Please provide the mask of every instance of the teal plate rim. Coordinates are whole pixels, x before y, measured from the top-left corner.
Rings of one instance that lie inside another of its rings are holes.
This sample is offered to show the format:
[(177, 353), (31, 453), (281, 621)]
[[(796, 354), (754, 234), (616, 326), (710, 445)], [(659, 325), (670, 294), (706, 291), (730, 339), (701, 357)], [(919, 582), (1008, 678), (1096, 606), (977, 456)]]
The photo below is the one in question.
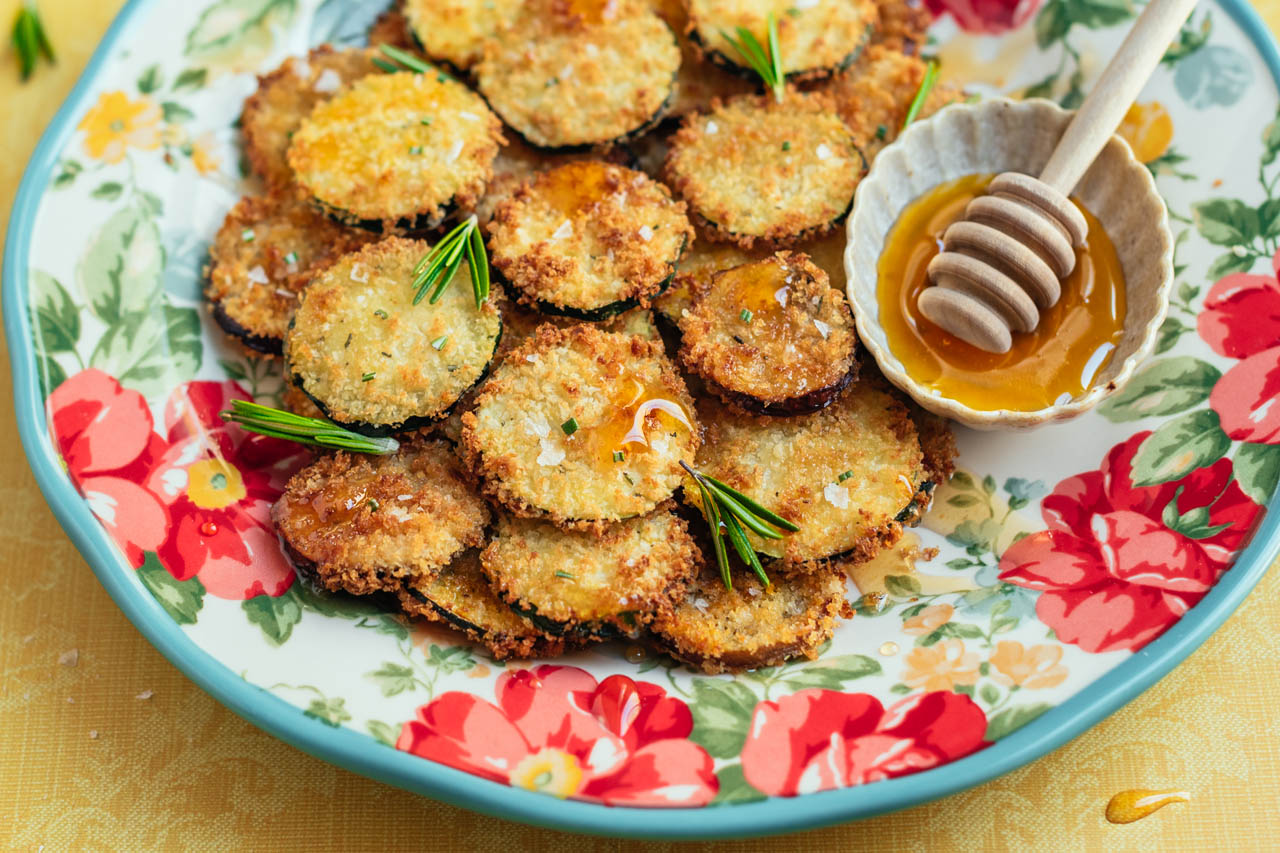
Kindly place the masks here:
[[(2, 307), (14, 382), (14, 407), (22, 443), (38, 485), (59, 522), (115, 602), (151, 644), (191, 680), (244, 719), (310, 755), (362, 775), (442, 801), (493, 816), (549, 828), (600, 835), (660, 839), (730, 838), (785, 833), (870, 817), (925, 803), (982, 784), (1028, 763), (1067, 743), (1136, 697), (1198, 648), (1227, 618), (1262, 577), (1280, 550), (1280, 508), (1274, 495), (1250, 544), (1206, 596), (1169, 630), (1076, 695), (995, 744), (969, 757), (917, 774), (842, 789), (740, 805), (691, 809), (627, 808), (564, 800), (494, 782), (378, 744), (367, 735), (305, 717), (301, 709), (247, 682), (197, 646), (151, 597), (141, 593), (120, 571), (113, 543), (52, 457), (30, 334), (26, 278), (35, 213), (58, 157), (74, 128), (97, 72), (134, 19), (155, 0), (128, 0), (109, 28), (72, 91), (43, 134), (24, 173), (11, 214), (3, 260)], [(1259, 15), (1245, 0), (1215, 0), (1245, 32), (1280, 86), (1280, 50)]]

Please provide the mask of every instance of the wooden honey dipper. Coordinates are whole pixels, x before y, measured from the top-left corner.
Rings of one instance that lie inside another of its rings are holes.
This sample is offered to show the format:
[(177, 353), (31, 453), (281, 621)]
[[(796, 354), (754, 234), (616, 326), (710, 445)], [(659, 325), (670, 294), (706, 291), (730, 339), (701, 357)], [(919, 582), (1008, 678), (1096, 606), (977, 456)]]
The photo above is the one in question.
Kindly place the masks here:
[(932, 285), (921, 292), (917, 306), (927, 319), (963, 341), (995, 354), (1009, 351), (1013, 332), (1032, 332), (1040, 321), (1040, 312), (1055, 305), (1061, 294), (1060, 281), (1075, 269), (1076, 249), (1084, 245), (1087, 222), (1068, 196), (1114, 132), (1194, 6), (1197, 0), (1151, 0), (1068, 126), (1038, 178), (1015, 172), (1001, 173), (990, 183), (987, 194), (971, 200), (962, 219), (943, 232), (943, 250), (927, 267)]

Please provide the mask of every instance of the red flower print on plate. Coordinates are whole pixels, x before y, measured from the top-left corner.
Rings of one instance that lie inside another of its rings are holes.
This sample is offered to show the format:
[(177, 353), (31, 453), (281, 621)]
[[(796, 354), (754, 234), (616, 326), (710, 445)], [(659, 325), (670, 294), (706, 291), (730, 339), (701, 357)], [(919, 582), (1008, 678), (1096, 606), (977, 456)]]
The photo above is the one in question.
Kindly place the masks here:
[(711, 757), (700, 747), (687, 739), (693, 725), (690, 709), (659, 686), (615, 674), (598, 683), (592, 675), (576, 667), (547, 665), (504, 673), (495, 684), (497, 705), (462, 692), (448, 692), (418, 710), (417, 719), (404, 724), (396, 748), (499, 782), (551, 794), (627, 806), (698, 806), (708, 803), (719, 789)]
[(158, 547), (165, 537), (170, 522), (163, 503), (144, 485), (167, 446), (154, 431), (151, 412), (141, 393), (123, 388), (115, 379), (98, 369), (87, 369), (68, 378), (50, 394), (47, 403), (51, 431), (73, 482), (135, 569), (143, 563), (145, 552)]
[(876, 697), (861, 693), (844, 693), (823, 689), (805, 689), (778, 700), (758, 703), (741, 756), (744, 778), (754, 787), (772, 796), (789, 796), (857, 785), (913, 773), (953, 761), (986, 746), (987, 719), (981, 708), (968, 696), (947, 691), (928, 692), (908, 697), (886, 709)]
[(149, 487), (166, 502), (173, 523), (167, 538), (156, 548), (159, 561), (180, 581), (197, 576), (207, 591), (218, 597), (238, 600), (265, 594), (282, 595), (294, 581), (294, 572), (280, 548), (270, 520), (270, 507), (282, 491), (283, 481), (306, 457), (299, 445), (246, 433), (237, 426), (225, 424), (218, 415), (234, 399), (250, 399), (236, 383), (197, 381), (184, 384), (174, 391), (164, 409), (169, 448), (149, 480)]
[(1171, 482), (1141, 488), (1132, 484), (1132, 459), (1149, 432), (1140, 433), (1111, 449), (1099, 469), (1064, 479), (1043, 502), (1042, 513), (1049, 529), (1026, 537), (1007, 548), (1000, 561), (1001, 579), (1016, 585), (1042, 591), (1036, 606), (1037, 617), (1055, 631), (1057, 639), (1091, 652), (1138, 649), (1167, 629), (1194, 605), (1229, 566), (1261, 509), (1233, 481), (1231, 460), (1223, 459)]
[(1028, 21), (1040, 4), (1040, 0), (927, 0), (927, 6), (933, 15), (951, 14), (963, 30), (976, 33), (999, 34), (1019, 27)]
[(1280, 280), (1280, 255), (1280, 251), (1273, 259), (1272, 275), (1232, 274), (1220, 280), (1210, 289), (1198, 320), (1198, 330), (1202, 338), (1220, 355), (1241, 360), (1218, 381), (1210, 394), (1210, 405), (1219, 416), (1222, 428), (1231, 439), (1254, 443), (1280, 444)]

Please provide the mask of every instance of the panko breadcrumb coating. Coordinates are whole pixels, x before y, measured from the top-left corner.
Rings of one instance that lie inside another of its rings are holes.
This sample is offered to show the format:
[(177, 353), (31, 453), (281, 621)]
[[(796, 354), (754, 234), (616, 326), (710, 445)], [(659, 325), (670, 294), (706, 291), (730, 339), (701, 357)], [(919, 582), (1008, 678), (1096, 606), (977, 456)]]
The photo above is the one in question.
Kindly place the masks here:
[(512, 17), (496, 38), (486, 43), (484, 58), (472, 68), (477, 86), (504, 121), (530, 143), (543, 149), (608, 144), (637, 133), (657, 121), (670, 97), (681, 54), (669, 27), (640, 0), (526, 0), (520, 13)]
[(350, 83), (378, 70), (372, 62), (374, 51), (359, 49), (338, 50), (328, 44), (313, 49), (306, 57), (290, 57), (276, 70), (259, 77), (258, 90), (245, 101), (241, 117), (245, 154), (254, 173), (262, 177), (269, 188), (287, 187), (293, 180), (293, 172), (285, 158), (291, 137), (317, 104), (328, 100)]
[(417, 41), (428, 58), (447, 62), (455, 68), (464, 72), (483, 57), (485, 42), (495, 37), (503, 22), (518, 14), (524, 0), (403, 0), (403, 12)]
[(606, 526), (599, 533), (566, 531), (544, 521), (499, 516), (494, 537), (481, 554), (482, 568), (497, 592), (513, 607), (532, 618), (538, 626), (553, 633), (602, 637), (631, 634), (657, 616), (670, 611), (672, 600), (695, 569), (698, 553), (683, 521), (671, 512), (661, 511)]
[(544, 324), (532, 339), (510, 353), (481, 390), (474, 410), (464, 415), (460, 449), (471, 468), (482, 478), (484, 492), (518, 516), (547, 518), (564, 527), (603, 529), (604, 523), (644, 514), (671, 496), (683, 479), (679, 460), (692, 458), (700, 442), (691, 399), (680, 376), (656, 342), (625, 334), (608, 333), (582, 323), (563, 330)]
[(473, 205), (482, 195), (503, 137), (500, 123), (478, 95), (444, 74), (401, 72), (367, 76), (314, 110), (293, 135), (286, 157), (299, 185), (330, 215), (354, 225), (382, 231), (413, 230), (435, 227), (454, 207)]
[(768, 257), (770, 252), (762, 248), (749, 251), (732, 244), (714, 243), (699, 236), (682, 258), (676, 275), (671, 285), (653, 301), (653, 308), (659, 317), (677, 329), (684, 312), (692, 306), (695, 292), (710, 285), (711, 278), (715, 273)]
[(251, 354), (279, 355), (286, 330), (297, 306), (300, 293), (319, 271), (369, 240), (368, 234), (339, 226), (316, 212), (285, 188), (261, 197), (245, 196), (229, 211), (211, 246), (204, 293), (214, 319)]
[(566, 643), (563, 638), (551, 637), (538, 630), (530, 620), (518, 614), (496, 595), (481, 569), (478, 549), (468, 549), (430, 579), (414, 578), (407, 581), (399, 592), (401, 607), (408, 615), (446, 623), (462, 631), (472, 640), (484, 646), (496, 660), (557, 657), (565, 651)]
[(331, 592), (341, 590), (358, 595), (382, 591), (397, 592), (406, 578), (425, 582), (463, 550), (480, 546), (490, 517), (488, 508), (475, 490), (450, 446), (445, 442), (420, 438), (405, 441), (394, 455), (378, 456), (340, 452), (323, 455), (294, 475), (272, 510), (275, 526), (292, 559)]
[(404, 12), (405, 0), (398, 0), (376, 19), (368, 34), (368, 41), (371, 46), (387, 45), (414, 53), (418, 53), (418, 46)]
[(521, 301), (549, 312), (588, 319), (605, 319), (628, 307), (643, 306), (669, 282), (681, 253), (693, 236), (683, 203), (673, 201), (665, 187), (640, 172), (599, 161), (588, 160), (569, 163), (543, 173), (522, 186), (513, 197), (500, 204), (488, 230), (492, 264), (519, 293)]
[(878, 18), (876, 3), (871, 0), (826, 0), (822, 2), (802, 3), (795, 0), (687, 0), (690, 38), (716, 62), (751, 73), (750, 65), (728, 41), (726, 33), (736, 39), (739, 26), (751, 32), (762, 46), (768, 46), (768, 19), (771, 14), (776, 22), (780, 62), (783, 72), (788, 78), (799, 80), (823, 77), (851, 63), (868, 40)]
[(733, 241), (748, 249), (759, 242), (781, 248), (830, 231), (848, 212), (866, 165), (846, 125), (823, 98), (790, 90), (781, 104), (770, 95), (738, 97), (717, 106), (708, 113), (686, 117), (679, 131), (672, 138), (664, 172), (666, 182), (701, 219), (713, 239)]
[(831, 288), (826, 274), (801, 253), (780, 251), (770, 257), (714, 273), (709, 279), (695, 286), (692, 303), (680, 319), (682, 365), (701, 376), (724, 401), (747, 411), (776, 415), (795, 415), (815, 411), (829, 405), (856, 375), (855, 349), (857, 342), (852, 313), (843, 294)]
[(828, 570), (788, 577), (771, 575), (771, 585), (766, 589), (754, 575), (740, 572), (733, 575), (733, 588), (727, 590), (713, 561), (691, 581), (671, 612), (659, 614), (650, 627), (657, 643), (674, 657), (711, 674), (776, 666), (794, 657), (816, 658), (818, 647), (832, 637), (841, 617), (853, 616), (845, 598), (845, 575)]
[(882, 45), (888, 49), (914, 56), (919, 55), (921, 47), (927, 43), (928, 31), (934, 17), (924, 0), (877, 0), (879, 21), (872, 34), (872, 43)]

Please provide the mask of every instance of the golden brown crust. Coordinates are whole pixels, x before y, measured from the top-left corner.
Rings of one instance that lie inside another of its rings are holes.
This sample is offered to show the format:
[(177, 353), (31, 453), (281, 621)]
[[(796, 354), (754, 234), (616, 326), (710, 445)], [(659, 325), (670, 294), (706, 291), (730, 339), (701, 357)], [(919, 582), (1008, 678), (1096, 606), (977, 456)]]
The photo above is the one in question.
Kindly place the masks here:
[(556, 633), (597, 635), (629, 634), (671, 609), (672, 601), (697, 566), (698, 553), (683, 520), (662, 509), (646, 516), (611, 524), (596, 532), (569, 532), (542, 521), (500, 516), (493, 539), (480, 555), (484, 572), (500, 596), (522, 613), (530, 614), (540, 625), (554, 626)]
[(388, 45), (402, 50), (418, 53), (418, 46), (404, 10), (405, 0), (397, 0), (393, 5), (381, 14), (372, 25), (368, 34), (368, 41), (371, 46)]
[(535, 176), (498, 207), (490, 227), (489, 249), (494, 267), (517, 289), (522, 302), (553, 312), (570, 312), (589, 317), (601, 311), (614, 311), (618, 302), (646, 307), (672, 275), (685, 245), (694, 237), (682, 202), (673, 201), (668, 190), (642, 173), (598, 160), (571, 162)]
[(272, 510), (276, 528), (290, 555), (330, 591), (343, 590), (356, 595), (399, 590), (404, 579), (413, 578), (423, 583), (464, 549), (480, 546), (490, 515), (449, 445), (439, 440), (416, 439), (405, 441), (397, 453), (384, 457), (338, 452), (321, 456), (292, 477)]
[(278, 69), (259, 77), (258, 88), (245, 102), (241, 118), (245, 154), (254, 173), (262, 177), (269, 188), (284, 188), (293, 182), (293, 172), (285, 158), (291, 137), (317, 104), (328, 100), (346, 85), (377, 70), (371, 60), (373, 51), (358, 49), (338, 50), (328, 44), (313, 49), (306, 57), (289, 57)]
[(639, 131), (657, 120), (670, 96), (681, 57), (674, 36), (662, 19), (637, 0), (528, 0), (496, 38), (486, 43), (484, 58), (472, 68), (478, 88), (509, 126), (534, 145), (546, 148), (608, 144)]
[(403, 0), (403, 13), (414, 37), (427, 57), (447, 62), (455, 68), (466, 71), (482, 58), (486, 42), (497, 35), (502, 23), (518, 13), (524, 0)]
[(768, 258), (720, 271), (695, 286), (692, 303), (678, 322), (683, 342), (679, 357), (686, 368), (702, 376), (723, 400), (737, 406), (767, 414), (798, 414), (826, 407), (856, 374), (855, 350), (857, 341), (852, 314), (844, 295), (829, 286), (827, 275), (804, 254), (781, 251)]
[(743, 96), (715, 106), (708, 114), (688, 116), (671, 140), (664, 171), (667, 184), (691, 206), (713, 240), (734, 241), (748, 250), (758, 243), (782, 248), (828, 232), (847, 213), (865, 164), (843, 122), (821, 97), (790, 90), (781, 104), (769, 96)]
[(501, 124), (480, 97), (447, 75), (401, 72), (367, 76), (316, 108), (298, 128), (289, 144), (287, 159), (297, 182), (327, 213), (355, 225), (388, 232), (435, 227), (454, 206), (471, 206), (480, 198), (492, 173), (492, 165), (502, 141)]
[(340, 226), (317, 213), (307, 204), (285, 188), (261, 197), (244, 196), (228, 213), (211, 246), (203, 294), (220, 326), (256, 354), (279, 354), (285, 332), (297, 306), (300, 293), (313, 277), (343, 254), (367, 243), (369, 235)]
[(753, 574), (735, 573), (732, 590), (726, 589), (716, 566), (708, 564), (690, 583), (670, 613), (660, 614), (650, 627), (658, 644), (674, 657), (711, 674), (775, 666), (796, 657), (816, 658), (818, 647), (832, 636), (841, 616), (851, 614), (846, 603), (844, 575), (828, 570), (791, 577), (772, 576), (770, 588), (765, 588)]
[[(470, 468), (481, 477), (485, 493), (520, 517), (545, 518), (562, 527), (600, 530), (609, 522), (647, 513), (671, 496), (684, 477), (678, 460), (692, 458), (699, 441), (692, 401), (677, 371), (663, 353), (661, 344), (631, 335), (605, 332), (582, 323), (562, 330), (549, 324), (539, 327), (533, 338), (511, 352), (484, 386), (473, 410), (462, 417), (461, 451)], [(687, 429), (672, 416), (644, 403), (661, 399), (677, 405), (694, 429)], [(647, 444), (623, 443), (641, 409), (643, 431)], [(615, 450), (624, 453), (621, 462), (613, 458)], [(577, 429), (565, 427), (571, 418)]]
[(653, 310), (662, 318), (674, 326), (678, 326), (683, 313), (692, 306), (695, 292), (709, 286), (712, 277), (715, 273), (768, 257), (770, 253), (762, 248), (748, 251), (733, 244), (715, 243), (699, 236), (683, 256), (672, 284), (653, 301)]
[(872, 42), (898, 52), (918, 56), (921, 47), (927, 43), (928, 30), (934, 18), (923, 0), (877, 0), (879, 21), (872, 34)]
[(284, 389), (281, 396), (281, 407), (289, 412), (306, 417), (325, 419), (325, 415), (305, 393), (295, 385), (289, 384)]

